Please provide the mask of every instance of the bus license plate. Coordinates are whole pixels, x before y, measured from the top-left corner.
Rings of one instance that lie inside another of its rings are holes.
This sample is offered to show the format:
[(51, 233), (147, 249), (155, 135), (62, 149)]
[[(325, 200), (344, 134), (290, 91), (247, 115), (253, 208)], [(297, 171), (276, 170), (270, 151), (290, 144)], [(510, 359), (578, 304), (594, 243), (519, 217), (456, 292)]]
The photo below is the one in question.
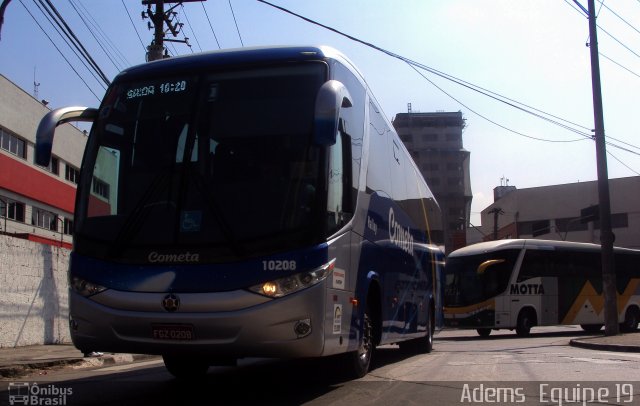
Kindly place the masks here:
[(174, 325), (170, 324), (168, 325), (152, 325), (152, 336), (154, 339), (165, 340), (179, 340), (186, 341), (194, 339), (193, 329), (193, 325)]

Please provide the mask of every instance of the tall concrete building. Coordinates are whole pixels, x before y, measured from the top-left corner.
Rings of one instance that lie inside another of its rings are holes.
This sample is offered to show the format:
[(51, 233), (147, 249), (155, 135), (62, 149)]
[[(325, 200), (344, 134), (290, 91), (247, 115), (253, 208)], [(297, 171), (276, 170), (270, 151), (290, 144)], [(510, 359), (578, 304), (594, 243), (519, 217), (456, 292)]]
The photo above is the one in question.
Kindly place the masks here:
[(41, 118), (50, 111), (44, 102), (38, 100), (0, 74), (0, 232), (40, 242), (71, 247), (75, 195), (81, 161), (87, 138), (79, 129), (69, 124), (59, 127), (56, 134), (51, 163), (48, 167), (42, 167), (35, 164), (34, 157), (35, 134)]
[(470, 153), (463, 148), (462, 133), (465, 126), (465, 122), (460, 112), (413, 113), (409, 107), (409, 112), (397, 114), (393, 122), (394, 127), (410, 153), (435, 196), (441, 208), (443, 216), (445, 249), (447, 253), (466, 245), (466, 228), (469, 223), (472, 197), (470, 181)]

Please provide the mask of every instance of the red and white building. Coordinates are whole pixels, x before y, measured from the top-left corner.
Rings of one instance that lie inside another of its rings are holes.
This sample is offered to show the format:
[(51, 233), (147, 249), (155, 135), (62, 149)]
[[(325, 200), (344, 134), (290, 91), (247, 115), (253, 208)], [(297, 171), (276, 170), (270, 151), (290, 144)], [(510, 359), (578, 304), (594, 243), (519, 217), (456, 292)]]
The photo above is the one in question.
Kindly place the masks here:
[(87, 138), (85, 133), (72, 125), (68, 124), (58, 127), (53, 147), (51, 164), (47, 168), (36, 165), (34, 161), (34, 147), (36, 130), (41, 119), (50, 109), (42, 102), (33, 97), (0, 74), (0, 232), (34, 241), (70, 248), (72, 240), (73, 217), (76, 188), (80, 165)]

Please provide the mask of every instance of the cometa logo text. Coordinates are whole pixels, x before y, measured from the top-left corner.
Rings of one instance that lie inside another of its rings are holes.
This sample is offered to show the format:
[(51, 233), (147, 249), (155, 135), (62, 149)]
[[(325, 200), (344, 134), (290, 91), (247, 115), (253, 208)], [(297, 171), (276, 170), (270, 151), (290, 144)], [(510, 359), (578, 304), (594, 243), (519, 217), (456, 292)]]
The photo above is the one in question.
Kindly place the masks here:
[(148, 261), (151, 263), (165, 262), (182, 263), (186, 263), (199, 262), (199, 254), (195, 253), (193, 254), (189, 252), (177, 254), (160, 254), (154, 251), (148, 255)]

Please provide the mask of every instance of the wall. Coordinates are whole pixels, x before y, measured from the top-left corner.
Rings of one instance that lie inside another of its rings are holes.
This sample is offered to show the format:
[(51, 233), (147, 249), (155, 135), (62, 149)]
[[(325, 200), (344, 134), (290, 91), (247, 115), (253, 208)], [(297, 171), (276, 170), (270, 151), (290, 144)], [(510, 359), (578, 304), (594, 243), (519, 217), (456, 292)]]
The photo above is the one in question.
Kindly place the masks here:
[(67, 270), (69, 262), (69, 250), (0, 234), (0, 348), (41, 344), (67, 343), (71, 342), (68, 329)]

